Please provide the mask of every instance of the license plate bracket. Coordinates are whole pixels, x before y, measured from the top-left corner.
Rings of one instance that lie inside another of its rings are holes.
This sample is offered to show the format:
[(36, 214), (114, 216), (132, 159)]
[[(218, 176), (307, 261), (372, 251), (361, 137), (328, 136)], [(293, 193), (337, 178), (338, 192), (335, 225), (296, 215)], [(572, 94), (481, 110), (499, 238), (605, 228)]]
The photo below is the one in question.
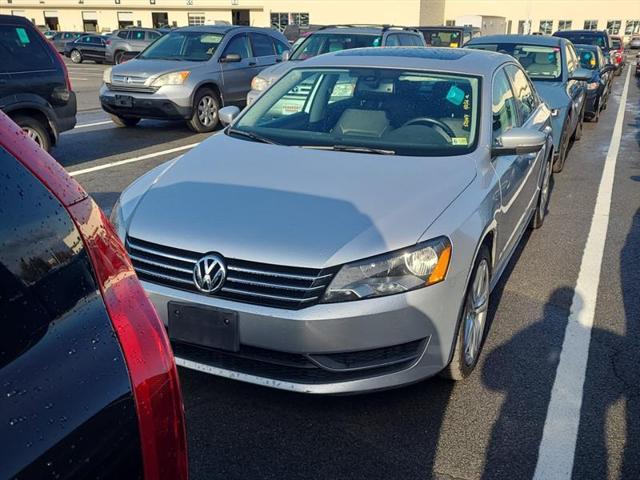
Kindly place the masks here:
[(210, 307), (176, 302), (168, 302), (168, 312), (169, 336), (171, 340), (189, 343), (206, 347), (237, 352), (239, 349), (239, 339), (238, 316), (237, 312)]
[(130, 108), (134, 107), (133, 106), (133, 97), (125, 95), (115, 95), (115, 102), (116, 106)]

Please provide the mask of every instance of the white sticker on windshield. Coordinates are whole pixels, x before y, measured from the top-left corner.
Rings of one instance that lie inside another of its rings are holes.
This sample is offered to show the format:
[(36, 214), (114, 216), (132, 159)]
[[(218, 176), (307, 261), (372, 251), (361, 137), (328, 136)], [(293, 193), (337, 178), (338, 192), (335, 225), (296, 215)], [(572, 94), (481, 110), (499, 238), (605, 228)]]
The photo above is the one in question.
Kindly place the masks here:
[(459, 146), (467, 146), (468, 144), (468, 139), (465, 137), (452, 137), (452, 145)]

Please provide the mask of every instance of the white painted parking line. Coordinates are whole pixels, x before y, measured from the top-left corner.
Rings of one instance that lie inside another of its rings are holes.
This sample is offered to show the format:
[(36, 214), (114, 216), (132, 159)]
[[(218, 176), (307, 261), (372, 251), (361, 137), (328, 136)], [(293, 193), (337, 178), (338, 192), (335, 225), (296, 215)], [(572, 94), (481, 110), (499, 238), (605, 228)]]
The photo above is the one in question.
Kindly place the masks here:
[(179, 152), (191, 149), (199, 144), (200, 142), (188, 145), (148, 154), (137, 157), (127, 159), (87, 168), (68, 172), (73, 177), (93, 172), (116, 167), (123, 165), (137, 162), (161, 156)]
[(570, 480), (572, 475), (588, 356), (597, 298), (601, 268), (607, 234), (616, 163), (621, 140), (631, 69), (628, 69), (610, 145), (605, 161), (589, 233), (583, 254), (554, 383), (548, 408), (534, 476), (534, 480)]
[(78, 129), (91, 127), (109, 124), (113, 124), (111, 120), (105, 120), (107, 121), (102, 121), (84, 124), (80, 124), (75, 126), (75, 129)]

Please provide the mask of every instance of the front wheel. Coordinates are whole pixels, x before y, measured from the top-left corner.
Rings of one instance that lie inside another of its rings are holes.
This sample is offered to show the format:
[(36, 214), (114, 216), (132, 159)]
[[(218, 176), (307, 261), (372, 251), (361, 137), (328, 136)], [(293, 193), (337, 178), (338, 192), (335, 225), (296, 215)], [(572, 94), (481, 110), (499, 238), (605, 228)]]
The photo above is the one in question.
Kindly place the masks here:
[(552, 158), (545, 162), (543, 175), (538, 198), (537, 207), (533, 217), (531, 225), (533, 229), (539, 229), (543, 224), (546, 216), (550, 195), (550, 189), (552, 166)]
[(192, 112), (192, 116), (187, 123), (190, 129), (198, 133), (205, 133), (213, 131), (217, 127), (219, 119), (218, 117), (219, 105), (218, 97), (212, 89), (206, 88), (202, 88), (195, 94)]
[(580, 113), (579, 120), (573, 135), (573, 140), (578, 142), (581, 138), (583, 133), (584, 113), (584, 106), (582, 110)]
[(116, 126), (121, 127), (133, 127), (137, 125), (141, 119), (137, 117), (122, 117), (117, 115), (111, 114), (110, 116), (112, 121)]
[(75, 49), (70, 52), (70, 58), (73, 63), (78, 64), (82, 63), (83, 59), (82, 54), (77, 50)]
[(36, 142), (42, 149), (49, 151), (52, 145), (51, 138), (45, 125), (37, 119), (29, 116), (18, 115), (12, 119), (25, 133), (30, 138)]
[(566, 133), (567, 126), (566, 122), (562, 132), (561, 140), (559, 147), (558, 157), (553, 165), (553, 173), (559, 173), (563, 170), (568, 152), (569, 144), (569, 136), (567, 131)]
[(478, 361), (484, 340), (489, 306), (491, 269), (490, 264), (490, 255), (489, 250), (486, 246), (482, 246), (476, 259), (464, 301), (464, 305), (456, 338), (451, 362), (439, 375), (454, 380), (461, 380), (467, 378), (474, 369)]

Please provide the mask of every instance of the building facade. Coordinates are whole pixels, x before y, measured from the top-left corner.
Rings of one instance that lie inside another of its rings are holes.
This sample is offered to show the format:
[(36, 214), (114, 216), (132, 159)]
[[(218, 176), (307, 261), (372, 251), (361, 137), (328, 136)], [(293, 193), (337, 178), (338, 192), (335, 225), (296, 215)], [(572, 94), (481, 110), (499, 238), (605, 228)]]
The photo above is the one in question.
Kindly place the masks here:
[(564, 29), (607, 29), (613, 34), (629, 35), (640, 32), (640, 0), (0, 0), (0, 13), (25, 16), (38, 25), (45, 25), (52, 29), (106, 32), (129, 26), (153, 27), (210, 24), (218, 22), (282, 28), (288, 24), (366, 24), (431, 25), (479, 23), (482, 27), (500, 17), (500, 27), (507, 33), (553, 32)]

